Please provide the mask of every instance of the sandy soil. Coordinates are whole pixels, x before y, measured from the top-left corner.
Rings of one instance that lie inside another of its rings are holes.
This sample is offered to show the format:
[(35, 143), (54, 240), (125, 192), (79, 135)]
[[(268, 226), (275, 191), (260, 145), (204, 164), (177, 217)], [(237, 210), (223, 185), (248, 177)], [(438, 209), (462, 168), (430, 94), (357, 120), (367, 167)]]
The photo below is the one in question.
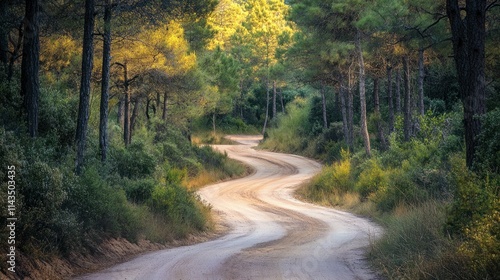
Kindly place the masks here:
[(351, 214), (302, 202), (294, 198), (293, 193), (298, 186), (318, 172), (321, 167), (319, 163), (299, 156), (252, 150), (261, 138), (257, 136), (230, 136), (231, 140), (238, 142), (241, 145), (222, 145), (215, 148), (252, 167), (255, 171), (247, 177), (208, 186), (199, 191), (200, 197), (212, 205), (214, 210), (222, 217), (222, 221), (229, 229), (227, 234), (217, 239), (193, 245), (168, 249), (146, 254), (94, 274), (83, 276), (76, 279), (255, 279), (376, 279), (375, 275), (368, 267), (364, 259), (364, 252), (370, 241), (380, 235), (381, 229), (367, 220), (355, 216)]

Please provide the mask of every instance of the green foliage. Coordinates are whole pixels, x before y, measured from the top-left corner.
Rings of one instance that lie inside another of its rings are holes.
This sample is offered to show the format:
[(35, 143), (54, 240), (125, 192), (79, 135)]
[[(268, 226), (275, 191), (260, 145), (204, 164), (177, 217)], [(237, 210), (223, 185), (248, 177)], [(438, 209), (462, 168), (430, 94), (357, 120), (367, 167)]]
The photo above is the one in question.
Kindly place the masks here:
[[(206, 223), (205, 218), (197, 208), (196, 198), (183, 187), (174, 183), (156, 186), (153, 191), (150, 206), (152, 210), (166, 218), (171, 223), (184, 225), (199, 230), (205, 229), (205, 225)], [(181, 232), (181, 234), (185, 234), (185, 232)]]
[(465, 242), (460, 245), (459, 251), (469, 258), (471, 261), (473, 270), (476, 275), (480, 276), (484, 279), (491, 279), (495, 278), (500, 270), (500, 201), (497, 197), (492, 204), (492, 209), (488, 211), (481, 217), (476, 220), (469, 226), (465, 228)]
[(134, 142), (126, 148), (124, 147), (119, 147), (110, 151), (110, 156), (113, 162), (115, 162), (111, 165), (115, 166), (115, 170), (120, 176), (129, 178), (134, 179), (140, 178), (146, 176), (150, 176), (154, 171), (157, 163), (153, 157), (146, 149), (144, 143), (140, 142)]
[(133, 180), (127, 178), (123, 178), (120, 182), (126, 194), (127, 199), (133, 203), (138, 204), (143, 204), (147, 202), (151, 197), (154, 188), (156, 183), (155, 179), (149, 178), (145, 178)]
[(73, 141), (76, 128), (77, 111), (78, 105), (78, 100), (73, 96), (56, 88), (44, 88), (41, 93), (40, 103), (39, 128), (39, 134), (56, 142), (56, 144), (62, 148), (66, 148), (71, 147)]
[(451, 175), (453, 182), (456, 187), (454, 195), (454, 199), (451, 205), (447, 224), (448, 230), (454, 233), (463, 234), (465, 230), (469, 227), (471, 223), (478, 220), (494, 208), (495, 200), (498, 195), (498, 185), (492, 184), (489, 181), (483, 180), (476, 174), (466, 168), (464, 157), (453, 156), (450, 160), (451, 168)]
[(374, 159), (370, 159), (367, 163), (367, 167), (363, 169), (363, 170), (359, 176), (355, 186), (355, 190), (360, 193), (362, 199), (366, 199), (372, 194), (378, 192), (383, 192), (387, 190), (388, 186), (389, 177), (387, 173), (380, 166), (378, 162)]
[(277, 151), (298, 152), (303, 151), (307, 144), (305, 136), (308, 136), (308, 116), (310, 109), (310, 101), (298, 98), (287, 106), (287, 115), (282, 115), (278, 120), (278, 126), (275, 128), (268, 131), (269, 138), (263, 143), (263, 147), (266, 148)]
[(138, 238), (139, 229), (139, 221), (134, 215), (132, 206), (127, 201), (125, 192), (123, 189), (111, 186), (102, 179), (95, 168), (88, 168), (79, 178), (75, 178), (76, 183), (70, 187), (69, 194), (69, 198), (67, 202), (67, 207), (73, 211), (78, 217), (82, 224), (83, 230), (89, 234), (93, 238), (102, 234), (112, 237), (117, 237), (121, 236), (133, 241)]
[(496, 108), (496, 109), (489, 112), (484, 116), (482, 118), (482, 130), (478, 142), (480, 143), (477, 154), (477, 159), (478, 165), (476, 169), (481, 170), (484, 172), (490, 172), (500, 174), (500, 108)]

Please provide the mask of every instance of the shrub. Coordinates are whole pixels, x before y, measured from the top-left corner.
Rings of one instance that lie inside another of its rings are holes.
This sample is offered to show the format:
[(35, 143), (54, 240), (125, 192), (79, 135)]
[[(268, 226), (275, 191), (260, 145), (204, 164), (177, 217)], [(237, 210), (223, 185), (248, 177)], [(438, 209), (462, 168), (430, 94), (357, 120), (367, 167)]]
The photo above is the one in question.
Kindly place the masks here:
[[(353, 181), (351, 175), (351, 165), (349, 152), (343, 151), (343, 160), (324, 167), (320, 173), (314, 177), (307, 187), (304, 195), (308, 198), (314, 201), (320, 201), (331, 198), (329, 196), (340, 196), (348, 192), (353, 191)], [(335, 204), (333, 201), (329, 201), (330, 204)]]
[(448, 230), (453, 233), (464, 234), (464, 229), (468, 228), (473, 221), (477, 221), (492, 209), (495, 201), (496, 193), (495, 186), (489, 184), (485, 181), (480, 179), (476, 174), (468, 170), (465, 163), (465, 159), (461, 156), (454, 156), (450, 157), (451, 171), (451, 179), (456, 188), (453, 201), (450, 207), (447, 225)]
[(117, 237), (122, 236), (132, 241), (136, 240), (140, 229), (138, 220), (134, 213), (133, 208), (127, 201), (125, 192), (120, 188), (112, 187), (102, 180), (95, 168), (87, 168), (84, 172), (76, 181), (69, 191), (70, 196), (66, 207), (78, 215), (78, 219), (82, 222), (83, 231), (87, 236), (96, 237), (102, 234), (106, 235), (102, 237)]
[(196, 198), (183, 187), (176, 184), (164, 185), (156, 186), (152, 194), (152, 198), (150, 204), (151, 209), (157, 213), (163, 216), (172, 223), (175, 223), (179, 225), (185, 225), (202, 231), (205, 227), (205, 220), (201, 213), (197, 207)]
[(475, 166), (477, 170), (484, 170), (495, 173), (500, 174), (500, 108), (496, 108), (496, 109), (489, 112), (484, 116), (482, 118), (482, 128), (478, 143), (480, 143), (477, 154), (477, 161), (479, 166)]
[(111, 165), (115, 168), (114, 170), (123, 177), (131, 178), (131, 179), (144, 177), (152, 175), (155, 169), (157, 163), (155, 159), (146, 149), (145, 144), (141, 142), (134, 142), (127, 147), (119, 148), (114, 149), (110, 150), (110, 157), (113, 162)]
[(67, 195), (66, 191), (64, 190), (62, 173), (59, 169), (51, 167), (45, 163), (37, 160), (28, 165), (24, 165), (18, 172), (19, 179), (17, 179), (20, 204), (19, 216), (20, 230), (18, 236), (21, 244), (30, 244), (35, 247), (42, 248), (48, 252), (51, 252), (58, 249), (57, 246), (58, 242), (62, 237), (56, 233), (63, 231), (60, 228), (61, 224), (59, 218), (61, 218), (59, 211)]
[(470, 258), (472, 263), (472, 269), (478, 276), (482, 274), (484, 279), (495, 279), (500, 271), (500, 201), (497, 197), (494, 202), (493, 209), (487, 212), (483, 217), (479, 218), (470, 225), (465, 228), (464, 232), (465, 238), (465, 242), (459, 246), (459, 251)]
[(132, 202), (138, 204), (142, 204), (147, 202), (151, 197), (154, 188), (156, 183), (155, 179), (149, 178), (145, 178), (141, 179), (133, 180), (126, 178), (124, 178), (121, 182), (122, 187), (125, 191), (127, 199)]
[(362, 199), (368, 198), (371, 194), (375, 193), (381, 189), (387, 189), (388, 181), (388, 173), (382, 169), (376, 159), (377, 158), (371, 158), (367, 163), (368, 167), (364, 169), (359, 176), (355, 186), (355, 190), (360, 193)]

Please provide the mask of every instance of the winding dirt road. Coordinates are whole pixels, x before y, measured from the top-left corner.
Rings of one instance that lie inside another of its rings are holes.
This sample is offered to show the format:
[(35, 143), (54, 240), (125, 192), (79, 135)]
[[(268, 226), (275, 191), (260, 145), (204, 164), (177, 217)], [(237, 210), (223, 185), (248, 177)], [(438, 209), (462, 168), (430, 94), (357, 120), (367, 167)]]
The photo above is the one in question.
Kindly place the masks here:
[(214, 210), (221, 214), (224, 221), (230, 229), (226, 235), (215, 240), (197, 244), (149, 253), (97, 273), (78, 278), (84, 279), (223, 279), (375, 279), (375, 275), (368, 268), (364, 260), (364, 250), (371, 240), (380, 234), (380, 228), (368, 221), (347, 213), (298, 201), (293, 196), (293, 192), (299, 185), (319, 171), (321, 166), (316, 162), (299, 156), (252, 150), (261, 138), (256, 136), (231, 136), (232, 140), (237, 141), (241, 145), (222, 145), (215, 148), (252, 167), (255, 171), (250, 176), (205, 187), (199, 193), (201, 197), (212, 205)]

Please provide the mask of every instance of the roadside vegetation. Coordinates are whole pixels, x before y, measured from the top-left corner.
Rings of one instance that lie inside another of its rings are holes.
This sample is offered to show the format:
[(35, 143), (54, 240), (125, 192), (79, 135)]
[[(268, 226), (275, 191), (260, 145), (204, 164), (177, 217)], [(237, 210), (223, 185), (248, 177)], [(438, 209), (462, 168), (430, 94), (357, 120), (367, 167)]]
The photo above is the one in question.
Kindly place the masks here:
[[(34, 262), (49, 262), (52, 257), (69, 258), (74, 251), (97, 255), (101, 242), (114, 238), (125, 238), (133, 242), (144, 239), (161, 243), (208, 230), (213, 226), (210, 216), (210, 206), (199, 200), (194, 191), (205, 184), (245, 174), (245, 168), (221, 154), (214, 153), (206, 144), (228, 144), (225, 133), (261, 133), (265, 138), (262, 148), (305, 155), (325, 162), (325, 169), (299, 192), (305, 199), (369, 215), (387, 227), (385, 238), (373, 244), (370, 257), (388, 278), (436, 278), (493, 279), (499, 276), (500, 236), (499, 200), (500, 170), (500, 50), (499, 1), (389, 0), (289, 0), (203, 0), (177, 1), (112, 0), (42, 1), (1, 0), (0, 5), (0, 163), (2, 191), (15, 181), (16, 251)], [(0, 269), (3, 274), (23, 279), (30, 273), (18, 262), (19, 272), (7, 274), (6, 254), (1, 253)], [(5, 225), (9, 214), (5, 205), (12, 200), (5, 191), (0, 192), (1, 224)], [(8, 239), (8, 228), (0, 227), (1, 240)], [(15, 167), (15, 176), (8, 173), (10, 165)]]
[[(86, 164), (79, 176), (75, 174), (74, 156), (71, 144), (76, 114), (73, 105), (76, 101), (74, 96), (66, 96), (58, 89), (47, 89), (41, 100), (41, 111), (39, 135), (35, 140), (17, 131), (0, 128), (0, 161), (8, 165), (14, 165), (16, 169), (16, 233), (17, 252), (34, 259), (50, 260), (53, 255), (66, 257), (80, 253), (91, 254), (97, 252), (101, 242), (110, 238), (124, 238), (134, 243), (142, 239), (162, 244), (194, 234), (213, 229), (210, 206), (200, 200), (193, 191), (200, 186), (227, 178), (241, 176), (245, 171), (245, 167), (212, 150), (209, 146), (200, 147), (192, 145), (179, 129), (171, 125), (155, 124), (155, 129), (138, 128), (132, 143), (125, 146), (117, 123), (110, 121), (110, 141), (108, 159), (104, 164), (99, 160), (98, 144), (91, 140), (85, 155)], [(6, 117), (9, 121), (3, 126), (24, 128), (22, 121)], [(16, 112), (2, 103), (2, 114), (15, 116)], [(27, 275), (22, 262), (18, 261), (18, 275)], [(7, 205), (7, 193), (0, 193), (2, 204)], [(1, 178), (7, 178), (6, 166), (0, 172)], [(91, 128), (90, 135), (96, 135), (97, 131)], [(0, 234), (8, 234), (4, 226)], [(5, 264), (6, 256), (2, 255), (1, 259)]]
[[(395, 130), (388, 138), (389, 144), (387, 149), (374, 149), (370, 158), (362, 149), (352, 152), (342, 144), (342, 139), (335, 138), (335, 128), (341, 125), (333, 122), (328, 130), (314, 131), (314, 99), (299, 100), (290, 105), (287, 115), (281, 116), (275, 129), (269, 129), (269, 137), (261, 146), (278, 151), (299, 153), (317, 158), (325, 163), (324, 170), (296, 193), (303, 199), (324, 205), (344, 209), (373, 219), (385, 228), (385, 235), (370, 246), (369, 258), (384, 275), (391, 279), (494, 279), (499, 271), (498, 249), (500, 244), (499, 195), (500, 175), (496, 169), (497, 152), (492, 150), (498, 143), (498, 138), (491, 137), (491, 133), (500, 129), (497, 109), (484, 116), (484, 131), (480, 138), (484, 141), (481, 148), (490, 152), (479, 155), (487, 165), (476, 171), (470, 171), (466, 166), (459, 107), (445, 113), (434, 113), (430, 111), (419, 119), (420, 130), (410, 141), (404, 141), (401, 119), (397, 120)], [(374, 144), (380, 144), (375, 137)]]

